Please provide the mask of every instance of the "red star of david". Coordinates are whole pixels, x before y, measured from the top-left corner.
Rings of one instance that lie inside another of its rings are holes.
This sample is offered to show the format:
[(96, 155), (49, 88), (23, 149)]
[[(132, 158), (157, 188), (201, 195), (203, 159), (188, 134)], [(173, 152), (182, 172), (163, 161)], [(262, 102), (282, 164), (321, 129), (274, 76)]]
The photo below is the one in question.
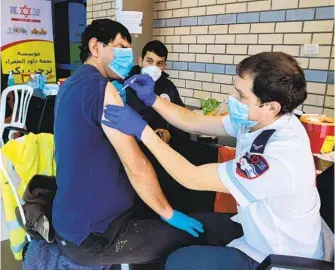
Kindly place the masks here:
[(21, 12), (20, 15), (24, 15), (26, 19), (30, 14), (31, 16), (31, 8), (29, 8), (25, 5), (22, 7), (20, 7)]
[(255, 156), (251, 158), (251, 161), (255, 164), (259, 163), (261, 161), (259, 157), (257, 156)]

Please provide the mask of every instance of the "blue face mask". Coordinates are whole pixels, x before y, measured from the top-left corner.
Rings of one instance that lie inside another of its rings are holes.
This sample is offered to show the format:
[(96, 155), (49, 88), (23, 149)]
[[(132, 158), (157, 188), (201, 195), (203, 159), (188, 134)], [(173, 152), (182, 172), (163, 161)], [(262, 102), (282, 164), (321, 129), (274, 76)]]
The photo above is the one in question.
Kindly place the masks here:
[(248, 105), (242, 103), (237, 99), (235, 97), (229, 96), (228, 101), (228, 110), (230, 115), (231, 121), (233, 124), (240, 125), (251, 128), (251, 127), (255, 126), (258, 122), (259, 121), (255, 121), (249, 120), (249, 106), (246, 106)]
[(109, 68), (120, 77), (123, 79), (128, 75), (130, 71), (133, 66), (134, 58), (133, 50), (130, 48), (118, 48), (114, 47), (113, 50), (114, 55), (113, 59), (108, 65)]

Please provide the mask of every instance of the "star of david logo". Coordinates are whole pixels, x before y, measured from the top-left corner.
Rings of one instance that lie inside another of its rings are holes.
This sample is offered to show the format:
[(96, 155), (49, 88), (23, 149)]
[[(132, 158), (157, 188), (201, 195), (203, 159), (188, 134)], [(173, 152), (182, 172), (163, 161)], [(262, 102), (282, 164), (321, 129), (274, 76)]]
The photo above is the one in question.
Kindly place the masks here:
[(20, 7), (21, 13), (20, 11), (20, 15), (24, 15), (26, 19), (30, 14), (31, 16), (31, 8), (28, 8), (27, 5), (22, 6), (24, 7)]

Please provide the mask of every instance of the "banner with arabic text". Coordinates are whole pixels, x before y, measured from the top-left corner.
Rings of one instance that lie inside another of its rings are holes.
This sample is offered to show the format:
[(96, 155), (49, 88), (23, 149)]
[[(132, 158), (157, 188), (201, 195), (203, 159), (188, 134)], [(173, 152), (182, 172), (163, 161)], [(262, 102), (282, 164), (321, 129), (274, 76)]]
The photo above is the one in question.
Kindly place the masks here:
[(52, 22), (51, 1), (39, 0), (1, 0), (1, 57), (3, 73), (8, 74), (9, 70), (12, 70), (14, 74), (33, 73), (40, 72), (47, 75), (48, 81), (55, 81), (56, 75), (54, 49)]

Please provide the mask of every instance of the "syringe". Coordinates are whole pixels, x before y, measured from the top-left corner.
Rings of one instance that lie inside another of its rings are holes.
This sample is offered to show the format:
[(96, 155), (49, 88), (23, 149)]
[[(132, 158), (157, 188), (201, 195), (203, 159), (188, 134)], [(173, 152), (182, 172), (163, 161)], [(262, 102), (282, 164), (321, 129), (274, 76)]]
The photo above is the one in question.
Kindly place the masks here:
[(127, 89), (130, 84), (131, 82), (131, 84), (135, 82), (134, 81), (137, 79), (135, 78), (133, 78), (130, 82), (130, 83), (124, 86), (120, 91), (120, 92), (126, 89), (126, 87)]

